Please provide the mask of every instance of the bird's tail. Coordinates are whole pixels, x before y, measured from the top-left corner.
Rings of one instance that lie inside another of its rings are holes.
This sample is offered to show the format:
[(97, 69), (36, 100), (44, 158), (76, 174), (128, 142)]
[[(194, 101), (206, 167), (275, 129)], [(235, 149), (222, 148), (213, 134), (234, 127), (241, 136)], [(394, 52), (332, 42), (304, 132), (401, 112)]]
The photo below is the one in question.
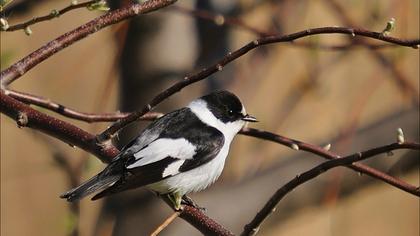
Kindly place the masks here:
[(103, 189), (110, 186), (118, 180), (120, 179), (120, 175), (105, 175), (104, 177), (103, 173), (99, 173), (99, 174), (93, 177), (84, 183), (77, 187), (68, 191), (60, 196), (60, 198), (64, 198), (68, 201), (71, 202), (79, 200), (86, 196), (95, 192)]

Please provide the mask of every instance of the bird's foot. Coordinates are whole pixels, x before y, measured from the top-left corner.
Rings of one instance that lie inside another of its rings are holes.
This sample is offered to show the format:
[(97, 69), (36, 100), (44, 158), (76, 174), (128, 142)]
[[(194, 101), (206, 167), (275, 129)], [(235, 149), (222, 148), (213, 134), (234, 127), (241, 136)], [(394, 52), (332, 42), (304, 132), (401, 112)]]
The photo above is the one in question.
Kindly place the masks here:
[(187, 205), (198, 209), (205, 212), (206, 210), (206, 208), (200, 206), (196, 203), (195, 203), (193, 199), (192, 199), (186, 195), (185, 194), (182, 198), (182, 199), (181, 203), (185, 205)]

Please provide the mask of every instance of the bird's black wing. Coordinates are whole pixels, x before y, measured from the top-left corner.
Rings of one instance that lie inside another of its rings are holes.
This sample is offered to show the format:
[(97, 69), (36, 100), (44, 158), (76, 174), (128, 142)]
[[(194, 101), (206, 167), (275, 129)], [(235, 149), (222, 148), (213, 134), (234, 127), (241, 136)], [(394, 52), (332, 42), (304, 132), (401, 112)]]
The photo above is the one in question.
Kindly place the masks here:
[[(152, 141), (138, 150), (134, 151), (135, 142), (128, 146), (123, 150), (124, 156), (117, 161), (125, 162), (124, 174), (120, 180), (94, 197), (93, 200), (118, 192), (150, 184), (192, 169), (207, 163), (216, 157), (224, 143), (224, 135), (218, 130), (205, 124), (200, 120), (187, 108), (183, 108), (183, 112), (178, 112), (171, 115), (171, 119), (167, 119), (164, 123), (160, 122), (156, 122), (152, 125), (160, 130), (159, 135)], [(137, 140), (141, 139), (142, 134)]]

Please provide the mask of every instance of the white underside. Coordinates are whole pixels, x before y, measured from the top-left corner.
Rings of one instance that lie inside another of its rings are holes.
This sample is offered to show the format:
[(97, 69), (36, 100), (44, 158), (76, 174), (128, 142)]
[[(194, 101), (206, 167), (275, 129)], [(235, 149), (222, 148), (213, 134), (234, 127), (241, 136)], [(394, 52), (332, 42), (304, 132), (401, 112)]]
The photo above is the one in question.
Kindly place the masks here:
[(225, 140), (224, 144), (217, 156), (209, 162), (186, 172), (182, 172), (178, 174), (147, 186), (150, 189), (159, 193), (163, 194), (176, 192), (182, 195), (203, 190), (216, 181), (222, 173), (226, 158), (228, 154), (230, 145), (234, 137), (239, 131), (244, 126), (245, 122), (241, 120), (225, 124), (219, 120), (208, 110), (205, 102), (201, 100), (195, 100), (188, 106), (202, 122), (217, 129), (223, 133)]
[(209, 162), (205, 164), (191, 170), (184, 172), (178, 174), (153, 184), (148, 185), (147, 187), (159, 193), (163, 194), (171, 192), (176, 192), (182, 195), (203, 190), (216, 181), (221, 174), (223, 169), (226, 157), (228, 152), (229, 146), (225, 145), (223, 149), (219, 152), (218, 156)]

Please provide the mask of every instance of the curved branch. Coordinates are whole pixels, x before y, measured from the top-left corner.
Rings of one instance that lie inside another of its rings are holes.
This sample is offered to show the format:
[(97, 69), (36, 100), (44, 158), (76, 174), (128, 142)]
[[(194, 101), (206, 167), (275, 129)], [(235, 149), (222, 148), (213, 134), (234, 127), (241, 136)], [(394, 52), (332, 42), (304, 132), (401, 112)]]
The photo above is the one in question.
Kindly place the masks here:
[(175, 2), (177, 0), (150, 0), (140, 4), (134, 3), (122, 8), (111, 11), (94, 19), (87, 23), (54, 39), (6, 69), (0, 73), (0, 82), (1, 88), (4, 88), (15, 80), (40, 63), (63, 49), (80, 40), (106, 27), (124, 20), (141, 14), (145, 14), (162, 8)]
[(2, 90), (0, 93), (0, 102), (1, 106), (0, 111), (15, 120), (16, 120), (18, 127), (29, 127), (40, 131), (58, 139), (72, 146), (75, 146), (95, 155), (104, 162), (108, 162), (120, 152), (111, 144), (105, 145), (99, 145), (96, 141), (95, 136), (73, 125), (45, 114), (35, 110), (9, 96), (5, 95)]
[[(237, 17), (231, 17), (220, 14), (217, 14), (211, 11), (200, 9), (191, 9), (180, 6), (175, 5), (168, 8), (168, 10), (173, 10), (183, 14), (202, 19), (210, 21), (219, 26), (227, 25), (246, 30), (260, 37), (264, 37), (276, 35), (279, 33), (275, 31), (265, 31), (249, 25)], [(351, 43), (339, 45), (324, 45), (319, 43), (303, 42), (293, 42), (292, 40), (291, 45), (304, 48), (325, 50), (329, 51), (346, 50), (352, 49), (357, 46), (362, 46), (367, 48), (371, 50), (375, 50), (398, 46), (393, 44), (371, 44), (367, 42), (363, 41), (355, 41)]]
[(327, 34), (343, 34), (353, 36), (362, 36), (379, 40), (407, 47), (418, 48), (420, 43), (420, 39), (409, 40), (405, 40), (392, 37), (386, 36), (381, 33), (361, 29), (342, 27), (322, 27), (320, 28), (314, 28), (301, 31), (287, 35), (265, 37), (252, 41), (241, 48), (231, 53), (230, 53), (213, 65), (204, 69), (199, 72), (184, 78), (156, 96), (141, 110), (133, 113), (126, 118), (120, 120), (98, 135), (98, 141), (103, 142), (111, 138), (119, 130), (132, 122), (136, 121), (140, 117), (153, 109), (157, 105), (170, 96), (178, 92), (182, 89), (191, 84), (200, 81), (217, 72), (223, 69), (224, 66), (254, 49), (261, 46), (275, 43), (286, 42), (290, 42), (294, 40), (312, 35)]
[[(55, 112), (66, 117), (90, 123), (95, 122), (107, 122), (116, 121), (123, 118), (125, 118), (131, 113), (123, 113), (119, 112), (98, 114), (82, 112), (69, 108), (43, 97), (37, 96), (30, 94), (16, 91), (12, 90), (5, 90), (5, 94), (25, 103), (36, 105), (47, 109)], [(162, 113), (150, 112), (139, 118), (143, 120), (151, 121), (161, 116)]]
[[(269, 132), (251, 128), (244, 128), (240, 131), (240, 135), (241, 134), (254, 137), (261, 139), (270, 141), (284, 145), (292, 148), (295, 144), (298, 149), (312, 153), (330, 160), (338, 159), (342, 158), (340, 156), (332, 152), (328, 151), (321, 147), (285, 137)], [(383, 172), (370, 167), (361, 163), (355, 163), (347, 167), (356, 171), (367, 175), (372, 177), (383, 181), (399, 189), (417, 196), (420, 196), (420, 189), (417, 187), (403, 181), (397, 178), (391, 176)], [(413, 149), (419, 150), (419, 146)]]
[(76, 4), (72, 4), (59, 10), (53, 11), (50, 13), (43, 16), (37, 17), (32, 18), (32, 19), (25, 22), (13, 25), (2, 31), (14, 31), (23, 29), (31, 25), (32, 25), (36, 24), (40, 22), (47, 21), (60, 16), (68, 12), (76, 9), (88, 7), (90, 5), (96, 2), (98, 2), (98, 0), (91, 0), (89, 1), (88, 1)]
[(387, 145), (371, 149), (366, 151), (353, 154), (348, 156), (327, 161), (318, 165), (315, 167), (297, 176), (293, 179), (284, 185), (279, 189), (274, 194), (257, 214), (251, 222), (244, 227), (244, 231), (240, 235), (254, 235), (258, 230), (262, 223), (271, 213), (275, 211), (276, 205), (282, 200), (284, 196), (297, 187), (306, 182), (320, 175), (333, 168), (340, 166), (352, 166), (354, 162), (360, 161), (383, 153), (387, 153), (393, 150), (400, 149), (411, 149), (420, 150), (420, 144), (412, 142), (407, 142), (403, 143), (394, 143)]

